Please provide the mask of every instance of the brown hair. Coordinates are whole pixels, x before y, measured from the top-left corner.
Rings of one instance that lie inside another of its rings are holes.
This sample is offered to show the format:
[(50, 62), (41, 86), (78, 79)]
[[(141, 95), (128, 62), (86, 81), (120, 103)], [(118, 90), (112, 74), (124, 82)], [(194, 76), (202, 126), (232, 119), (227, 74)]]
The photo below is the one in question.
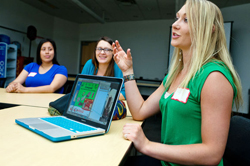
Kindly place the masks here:
[[(114, 63), (115, 63), (113, 58), (112, 58), (106, 71), (104, 75), (105, 76), (109, 76), (114, 77)], [(92, 62), (93, 63), (95, 67), (94, 71), (94, 75), (98, 74), (96, 72), (99, 66), (99, 63), (96, 58), (96, 52), (95, 50), (93, 55)], [(101, 37), (98, 41), (96, 45), (96, 47), (101, 40), (108, 42), (111, 46), (113, 42), (114, 41), (110, 38), (105, 36), (103, 37)]]

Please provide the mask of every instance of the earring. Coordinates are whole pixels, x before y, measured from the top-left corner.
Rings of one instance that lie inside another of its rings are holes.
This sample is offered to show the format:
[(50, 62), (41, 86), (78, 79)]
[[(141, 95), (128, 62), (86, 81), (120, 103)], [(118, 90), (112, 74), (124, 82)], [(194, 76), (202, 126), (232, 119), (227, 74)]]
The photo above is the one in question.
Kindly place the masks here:
[[(183, 54), (182, 53), (182, 51), (180, 49), (179, 55)], [(181, 61), (181, 58), (178, 60)]]

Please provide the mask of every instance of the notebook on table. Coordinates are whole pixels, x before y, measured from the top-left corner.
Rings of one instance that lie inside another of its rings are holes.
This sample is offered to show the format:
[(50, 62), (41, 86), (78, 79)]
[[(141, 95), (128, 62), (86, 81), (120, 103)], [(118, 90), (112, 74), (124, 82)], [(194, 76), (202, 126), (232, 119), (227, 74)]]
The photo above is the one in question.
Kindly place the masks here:
[(99, 76), (88, 75), (84, 75), (78, 74), (71, 91), (71, 96), (67, 108), (63, 114), (63, 116), (41, 117), (39, 118), (28, 118), (16, 119), (15, 122), (20, 125), (52, 141), (61, 141), (104, 134), (108, 132), (111, 124), (112, 119), (116, 104), (119, 98), (120, 91), (123, 83), (123, 79), (119, 78)]

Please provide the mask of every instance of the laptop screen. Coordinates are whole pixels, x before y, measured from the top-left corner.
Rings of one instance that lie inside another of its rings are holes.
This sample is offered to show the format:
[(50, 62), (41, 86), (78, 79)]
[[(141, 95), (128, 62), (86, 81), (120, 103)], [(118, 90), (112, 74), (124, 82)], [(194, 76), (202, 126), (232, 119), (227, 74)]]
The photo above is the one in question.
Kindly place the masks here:
[[(115, 105), (119, 96), (120, 89), (122, 81), (117, 81), (116, 78), (104, 77), (93, 76), (93, 78), (100, 78), (98, 79), (92, 79), (92, 77), (88, 78), (83, 78), (79, 75), (72, 90), (72, 94), (68, 108), (66, 114), (81, 118), (83, 122), (84, 120), (93, 122), (102, 125), (107, 125), (110, 119), (113, 112), (114, 105)], [(116, 81), (112, 81), (113, 78)]]

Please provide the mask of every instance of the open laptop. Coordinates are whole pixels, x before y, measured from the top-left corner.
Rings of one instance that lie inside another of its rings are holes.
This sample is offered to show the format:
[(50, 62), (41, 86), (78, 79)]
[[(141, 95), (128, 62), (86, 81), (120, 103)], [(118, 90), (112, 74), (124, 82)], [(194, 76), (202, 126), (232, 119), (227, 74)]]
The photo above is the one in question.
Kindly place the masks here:
[(78, 74), (71, 91), (71, 95), (66, 111), (64, 111), (63, 116), (57, 116), (38, 118), (28, 118), (16, 119), (15, 122), (20, 125), (36, 133), (41, 135), (54, 142), (68, 140), (72, 139), (92, 136), (104, 134), (108, 132), (110, 127), (113, 115), (114, 110), (119, 97), (120, 92), (123, 82), (123, 78), (106, 77), (102, 76), (84, 75)]

